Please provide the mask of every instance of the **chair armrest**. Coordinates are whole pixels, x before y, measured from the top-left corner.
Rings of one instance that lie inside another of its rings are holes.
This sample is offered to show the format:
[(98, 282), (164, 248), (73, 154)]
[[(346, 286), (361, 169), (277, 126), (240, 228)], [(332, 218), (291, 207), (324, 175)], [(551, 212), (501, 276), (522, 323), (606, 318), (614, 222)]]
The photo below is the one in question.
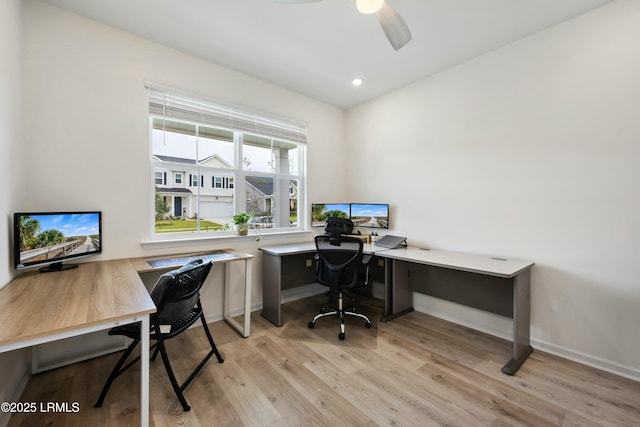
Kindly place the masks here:
[(364, 255), (362, 259), (362, 263), (360, 269), (360, 275), (361, 279), (363, 282), (364, 286), (368, 286), (369, 282), (369, 271), (370, 267), (369, 264), (372, 258), (372, 255)]

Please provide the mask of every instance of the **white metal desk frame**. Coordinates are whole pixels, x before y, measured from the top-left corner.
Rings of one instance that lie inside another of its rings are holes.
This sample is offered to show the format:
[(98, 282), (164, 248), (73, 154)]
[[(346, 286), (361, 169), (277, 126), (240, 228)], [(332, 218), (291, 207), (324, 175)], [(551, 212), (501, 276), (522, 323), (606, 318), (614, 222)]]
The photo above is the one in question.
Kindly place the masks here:
[(155, 311), (155, 307), (145, 312), (132, 313), (131, 317), (121, 317), (116, 320), (106, 320), (94, 322), (86, 326), (76, 325), (69, 329), (63, 330), (59, 332), (50, 332), (31, 338), (15, 340), (0, 346), (0, 353), (21, 349), (81, 335), (107, 329), (125, 324), (141, 322), (141, 354), (140, 397), (140, 426), (147, 427), (149, 424), (149, 346), (150, 314)]
[[(219, 262), (224, 266), (225, 272), (223, 315), (225, 321), (237, 331), (245, 338), (250, 335), (251, 301), (252, 269), (252, 263), (253, 255), (246, 254), (239, 258), (215, 262)], [(242, 325), (233, 318), (230, 311), (230, 302), (231, 292), (230, 288), (231, 282), (231, 268), (227, 265), (229, 262), (244, 260), (245, 266), (244, 306), (244, 321)]]
[[(168, 270), (182, 266), (185, 258), (201, 257), (210, 261), (215, 265), (221, 265), (224, 270), (223, 305), (223, 317), (227, 323), (245, 338), (250, 335), (251, 301), (252, 269), (252, 261), (254, 256), (250, 254), (242, 254), (236, 253), (231, 250), (218, 250), (208, 253), (195, 253), (153, 257), (149, 258), (140, 258), (133, 260), (138, 272), (141, 273), (164, 270)], [(233, 319), (230, 308), (231, 290), (231, 268), (227, 264), (240, 261), (244, 261), (244, 315), (244, 320), (242, 324)], [(167, 264), (160, 267), (154, 267), (148, 262), (158, 260), (176, 260), (175, 264)]]
[(140, 418), (141, 426), (149, 426), (149, 345), (150, 315), (146, 315), (139, 315), (114, 321), (105, 322), (87, 327), (83, 327), (68, 331), (52, 334), (45, 336), (0, 346), (0, 353), (29, 347), (99, 331), (126, 324), (141, 322), (141, 351), (140, 404), (141, 416)]

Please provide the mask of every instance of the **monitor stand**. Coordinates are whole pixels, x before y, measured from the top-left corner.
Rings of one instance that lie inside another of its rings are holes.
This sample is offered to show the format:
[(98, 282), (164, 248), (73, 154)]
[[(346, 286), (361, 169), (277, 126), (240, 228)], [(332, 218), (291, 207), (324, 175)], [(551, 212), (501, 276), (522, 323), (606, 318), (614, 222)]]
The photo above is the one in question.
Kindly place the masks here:
[(50, 264), (39, 269), (40, 272), (56, 272), (60, 271), (73, 269), (78, 267), (78, 264), (64, 264), (61, 262), (56, 262), (51, 264)]

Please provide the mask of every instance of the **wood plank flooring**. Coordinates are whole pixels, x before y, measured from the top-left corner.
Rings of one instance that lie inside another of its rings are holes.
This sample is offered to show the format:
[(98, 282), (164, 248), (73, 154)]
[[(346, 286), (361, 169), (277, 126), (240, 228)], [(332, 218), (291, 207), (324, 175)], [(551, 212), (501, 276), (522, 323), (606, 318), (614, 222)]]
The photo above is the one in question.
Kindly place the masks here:
[[(284, 327), (275, 327), (255, 312), (252, 316), (251, 337), (243, 339), (224, 322), (211, 323), (210, 329), (226, 362), (220, 364), (213, 358), (184, 393), (193, 410), (183, 412), (170, 386), (160, 358), (151, 364), (151, 425), (157, 426), (469, 426), (640, 426), (640, 383), (536, 351), (529, 358), (515, 376), (506, 376), (499, 371), (510, 357), (511, 346), (509, 342), (417, 312), (411, 313), (388, 323), (374, 322), (372, 330), (366, 330), (360, 322), (348, 318), (346, 341), (339, 342), (337, 318), (325, 318), (311, 331), (305, 326), (324, 301), (323, 295), (283, 305)], [(79, 402), (80, 410), (76, 413), (38, 412), (34, 414), (14, 414), (8, 426), (137, 426), (139, 421), (139, 369), (135, 367), (115, 381), (101, 409), (93, 408), (93, 404), (119, 353), (32, 376), (21, 399), (24, 402)], [(177, 375), (183, 377), (208, 348), (201, 328), (193, 328), (169, 344), (169, 349)], [(364, 300), (363, 310), (377, 320), (382, 310), (382, 301)]]

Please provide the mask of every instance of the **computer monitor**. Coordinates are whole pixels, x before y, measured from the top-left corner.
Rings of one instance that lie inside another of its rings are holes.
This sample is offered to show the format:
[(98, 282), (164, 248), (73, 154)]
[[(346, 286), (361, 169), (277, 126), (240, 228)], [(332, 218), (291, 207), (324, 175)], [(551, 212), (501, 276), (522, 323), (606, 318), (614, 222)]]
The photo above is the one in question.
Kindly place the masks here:
[(335, 217), (349, 219), (350, 217), (350, 204), (346, 203), (327, 203), (329, 204), (313, 203), (311, 209), (312, 227), (324, 227), (327, 217)]
[(70, 259), (96, 255), (102, 252), (102, 215), (100, 211), (78, 212), (27, 212), (14, 214), (14, 267), (19, 270), (37, 266), (43, 266), (40, 270), (44, 272), (65, 270), (73, 268), (78, 265), (64, 262)]
[(362, 227), (388, 229), (389, 227), (389, 204), (374, 204), (352, 203), (350, 205), (350, 217), (356, 227)]

